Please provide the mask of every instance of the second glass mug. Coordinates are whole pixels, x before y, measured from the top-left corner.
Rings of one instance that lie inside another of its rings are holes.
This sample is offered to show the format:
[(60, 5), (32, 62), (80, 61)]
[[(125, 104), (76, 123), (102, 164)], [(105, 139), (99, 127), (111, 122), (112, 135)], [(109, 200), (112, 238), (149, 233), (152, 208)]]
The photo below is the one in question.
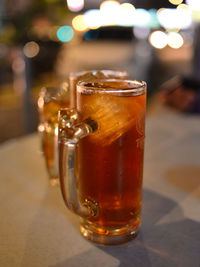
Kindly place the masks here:
[(51, 185), (57, 185), (59, 181), (58, 174), (59, 176), (58, 167), (58, 113), (59, 109), (69, 107), (69, 92), (68, 87), (65, 82), (62, 86), (58, 87), (43, 87), (40, 92), (38, 100), (38, 106), (40, 122), (38, 126), (38, 130), (41, 136), (42, 152), (43, 152), (49, 179)]
[(146, 94), (146, 83), (141, 81), (131, 80), (126, 80), (109, 79), (105, 80), (98, 80), (91, 82), (79, 82), (77, 86), (77, 109), (61, 109), (59, 112), (59, 158), (60, 180), (61, 190), (66, 206), (75, 213), (80, 216), (80, 230), (82, 235), (87, 239), (96, 243), (106, 245), (116, 245), (127, 242), (135, 238), (138, 232), (141, 221), (142, 189), (143, 163), (145, 126)]

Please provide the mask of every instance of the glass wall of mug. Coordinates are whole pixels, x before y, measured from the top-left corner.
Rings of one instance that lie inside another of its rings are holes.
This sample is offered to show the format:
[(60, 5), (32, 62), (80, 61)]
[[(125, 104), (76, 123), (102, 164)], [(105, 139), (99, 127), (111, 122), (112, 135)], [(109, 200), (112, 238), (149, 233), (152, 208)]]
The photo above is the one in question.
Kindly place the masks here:
[(70, 73), (69, 77), (70, 91), (70, 106), (71, 108), (76, 107), (76, 103), (77, 101), (76, 99), (77, 95), (76, 90), (76, 86), (79, 81), (87, 81), (97, 79), (111, 78), (122, 79), (127, 77), (128, 75), (129, 74), (125, 71), (115, 70), (87, 70), (89, 71), (76, 72)]
[(105, 245), (115, 245), (129, 241), (135, 238), (138, 232), (141, 221), (142, 191), (143, 163), (145, 128), (146, 92), (146, 83), (141, 81), (131, 80), (103, 79), (90, 82), (79, 82), (77, 86), (77, 109), (64, 109), (60, 111), (59, 118), (59, 157), (60, 179), (61, 190), (66, 206), (81, 217), (81, 222), (80, 230), (83, 236), (93, 242)]
[(47, 170), (50, 182), (51, 185), (55, 185), (59, 183), (58, 174), (58, 112), (60, 108), (65, 108), (69, 107), (69, 97), (68, 86), (64, 86), (58, 87), (43, 87), (40, 92), (39, 96), (38, 101), (39, 121), (38, 130), (41, 136), (41, 140), (42, 150), (44, 157)]

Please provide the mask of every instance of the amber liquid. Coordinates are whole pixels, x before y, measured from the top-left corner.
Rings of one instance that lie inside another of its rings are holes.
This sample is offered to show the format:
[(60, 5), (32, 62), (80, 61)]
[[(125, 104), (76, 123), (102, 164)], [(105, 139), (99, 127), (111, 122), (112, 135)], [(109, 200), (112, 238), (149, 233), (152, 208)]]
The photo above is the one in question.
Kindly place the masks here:
[(119, 227), (133, 223), (135, 219), (139, 225), (140, 221), (140, 216), (142, 200), (142, 186), (143, 166), (145, 115), (145, 110), (146, 94), (135, 96), (119, 96), (94, 94), (86, 95), (78, 93), (78, 110), (82, 115), (82, 119), (89, 117), (98, 122), (98, 130), (89, 136), (84, 138), (80, 141), (78, 150), (79, 158), (79, 178), (78, 182), (81, 200), (85, 203), (85, 199), (97, 202), (99, 209), (98, 215), (89, 220), (98, 225), (112, 228)]
[(52, 129), (52, 132), (45, 132), (43, 133), (42, 144), (42, 149), (44, 154), (46, 165), (48, 171), (50, 176), (54, 176), (53, 172), (54, 174), (55, 172), (55, 176), (57, 176), (56, 169), (58, 169), (54, 166), (55, 162), (55, 152), (54, 137), (54, 133)]
[(54, 178), (54, 177), (58, 176), (58, 172), (57, 159), (55, 158), (57, 153), (57, 133), (56, 129), (58, 126), (58, 113), (59, 109), (69, 107), (69, 101), (59, 100), (52, 100), (45, 103), (44, 104), (42, 112), (44, 118), (45, 124), (45, 129), (43, 133), (42, 143), (42, 147), (46, 163), (47, 169), (49, 173), (50, 177)]

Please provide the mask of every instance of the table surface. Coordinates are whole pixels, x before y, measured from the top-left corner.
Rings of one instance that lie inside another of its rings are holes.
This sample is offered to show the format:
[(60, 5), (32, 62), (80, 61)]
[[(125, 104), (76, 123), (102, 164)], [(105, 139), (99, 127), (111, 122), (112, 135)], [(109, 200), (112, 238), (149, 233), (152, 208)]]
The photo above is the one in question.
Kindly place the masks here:
[(169, 113), (164, 115), (147, 117), (144, 178), (142, 225), (140, 233), (136, 239), (124, 245), (113, 247), (104, 247), (93, 244), (84, 239), (80, 234), (78, 217), (71, 213), (65, 206), (60, 193), (59, 187), (51, 187), (49, 184), (40, 147), (39, 136), (35, 134), (5, 143), (0, 146), (0, 164), (1, 168), (0, 193), (0, 266), (5, 267), (27, 266), (74, 267), (103, 267), (129, 266), (140, 267), (148, 266), (165, 267), (189, 267), (200, 267), (200, 159), (199, 155), (200, 149), (200, 117), (196, 116), (173, 114)]

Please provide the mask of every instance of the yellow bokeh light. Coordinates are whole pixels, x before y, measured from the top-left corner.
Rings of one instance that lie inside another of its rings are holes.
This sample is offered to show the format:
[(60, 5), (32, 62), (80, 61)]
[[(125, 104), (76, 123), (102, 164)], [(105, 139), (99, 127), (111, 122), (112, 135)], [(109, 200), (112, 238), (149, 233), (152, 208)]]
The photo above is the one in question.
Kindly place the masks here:
[(190, 12), (191, 12), (191, 10), (189, 6), (185, 4), (181, 4), (177, 6), (177, 9), (180, 10), (184, 10)]
[(178, 5), (182, 3), (184, 1), (182, 0), (169, 0), (170, 3), (174, 5)]
[(107, 12), (112, 11), (110, 12), (114, 11), (112, 9), (120, 6), (120, 3), (118, 1), (112, 0), (105, 0), (107, 1), (103, 1), (100, 6), (100, 10), (103, 11), (109, 11)]
[(121, 14), (121, 6), (119, 2), (114, 0), (109, 0), (102, 2), (102, 4), (100, 6), (100, 16), (102, 25), (117, 25), (119, 18)]
[(175, 32), (170, 32), (167, 37), (168, 39), (168, 45), (172, 48), (176, 49), (180, 48), (183, 44), (184, 42), (182, 37), (179, 33)]
[(159, 14), (163, 12), (166, 8), (159, 8), (156, 13), (156, 14), (158, 18)]
[(72, 25), (75, 30), (78, 31), (83, 32), (81, 31), (86, 31), (88, 28), (85, 22), (84, 17), (83, 15), (79, 15), (75, 17), (74, 17), (72, 21)]
[(153, 31), (149, 37), (149, 41), (153, 47), (160, 49), (164, 48), (167, 44), (168, 40), (167, 36), (164, 32), (160, 31), (154, 31), (154, 33)]
[(131, 26), (129, 25), (133, 26), (134, 19), (136, 11), (135, 7), (132, 4), (128, 3), (125, 3), (121, 4), (119, 9), (118, 10), (117, 18), (116, 20), (116, 24), (124, 26)]
[(200, 22), (200, 10), (192, 10), (192, 17), (194, 21), (199, 22)]
[(120, 5), (120, 9), (121, 8), (125, 10), (127, 10), (134, 11), (135, 9), (134, 5), (133, 5), (130, 3), (123, 3)]
[(31, 58), (35, 57), (35, 56), (39, 53), (40, 49), (39, 45), (35, 42), (33, 41), (29, 41), (31, 42), (26, 43), (23, 49), (23, 51), (26, 57)]

